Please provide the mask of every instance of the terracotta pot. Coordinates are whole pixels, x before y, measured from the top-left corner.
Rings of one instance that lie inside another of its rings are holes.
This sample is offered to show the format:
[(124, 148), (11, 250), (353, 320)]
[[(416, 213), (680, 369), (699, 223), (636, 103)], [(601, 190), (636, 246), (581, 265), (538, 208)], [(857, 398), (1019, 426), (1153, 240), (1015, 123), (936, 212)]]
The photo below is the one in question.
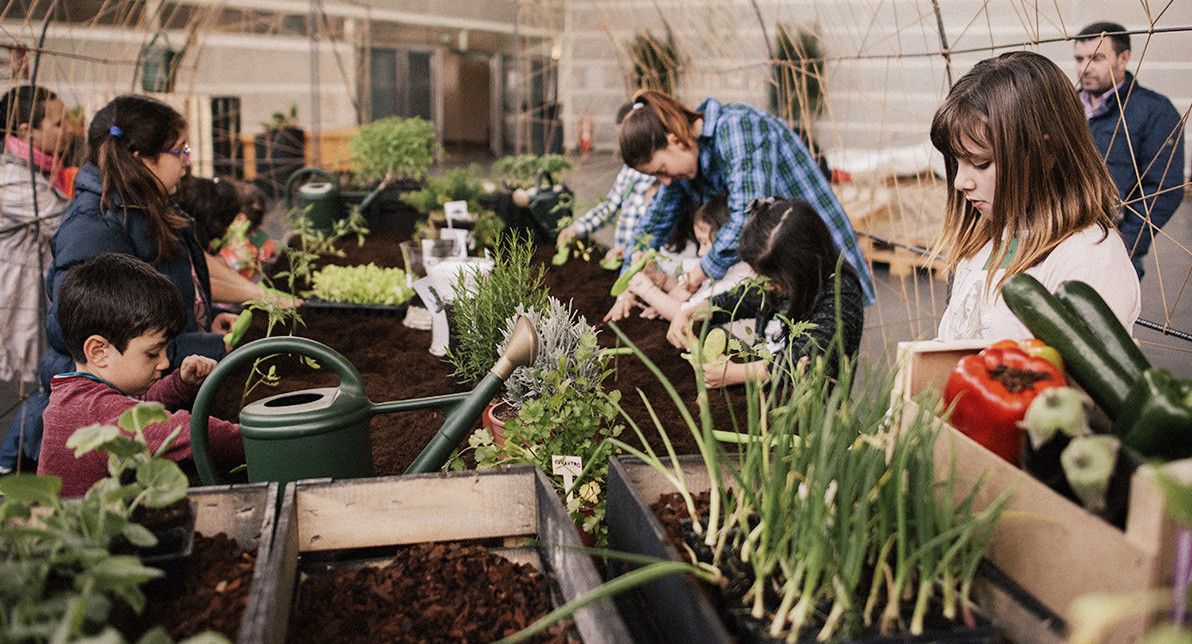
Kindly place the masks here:
[(509, 403), (503, 399), (499, 399), (489, 403), (485, 408), (482, 417), (482, 426), (489, 430), (496, 445), (504, 445), (505, 441), (503, 433), (505, 422), (496, 416), (497, 409), (505, 409), (509, 407)]

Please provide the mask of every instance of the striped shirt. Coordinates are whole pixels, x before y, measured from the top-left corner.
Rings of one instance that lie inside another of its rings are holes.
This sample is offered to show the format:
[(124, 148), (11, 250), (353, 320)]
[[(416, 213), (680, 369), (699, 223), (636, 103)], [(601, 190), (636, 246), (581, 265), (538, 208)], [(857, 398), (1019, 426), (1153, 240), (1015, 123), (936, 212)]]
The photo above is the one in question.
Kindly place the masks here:
[(737, 245), (747, 217), (746, 208), (754, 198), (774, 197), (804, 200), (813, 206), (827, 226), (836, 246), (857, 273), (866, 305), (874, 304), (875, 296), (871, 274), (861, 252), (851, 223), (803, 142), (778, 118), (747, 105), (722, 104), (713, 98), (709, 98), (696, 109), (703, 112), (703, 126), (697, 141), (699, 150), (698, 173), (694, 179), (674, 181), (661, 187), (635, 232), (648, 234), (655, 249), (665, 243), (685, 208), (704, 202), (717, 194), (727, 194), (730, 219), (719, 231), (710, 251), (701, 259), (701, 268), (708, 277), (719, 279), (739, 259)]
[(605, 200), (576, 220), (573, 225), (580, 237), (587, 237), (606, 224), (619, 209), (620, 215), (616, 225), (614, 241), (615, 247), (628, 252), (632, 246), (635, 228), (649, 207), (649, 192), (658, 180), (652, 176), (643, 174), (626, 165), (619, 172)]

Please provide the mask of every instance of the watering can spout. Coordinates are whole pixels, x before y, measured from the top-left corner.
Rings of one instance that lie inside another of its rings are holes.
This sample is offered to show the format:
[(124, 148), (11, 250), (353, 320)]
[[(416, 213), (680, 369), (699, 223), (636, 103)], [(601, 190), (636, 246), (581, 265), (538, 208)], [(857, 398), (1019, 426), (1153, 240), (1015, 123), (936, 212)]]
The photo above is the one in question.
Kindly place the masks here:
[(502, 381), (507, 380), (516, 368), (532, 364), (536, 358), (538, 350), (538, 335), (532, 324), (526, 316), (520, 316), (515, 324), (514, 330), (507, 344), (505, 350), (490, 371)]

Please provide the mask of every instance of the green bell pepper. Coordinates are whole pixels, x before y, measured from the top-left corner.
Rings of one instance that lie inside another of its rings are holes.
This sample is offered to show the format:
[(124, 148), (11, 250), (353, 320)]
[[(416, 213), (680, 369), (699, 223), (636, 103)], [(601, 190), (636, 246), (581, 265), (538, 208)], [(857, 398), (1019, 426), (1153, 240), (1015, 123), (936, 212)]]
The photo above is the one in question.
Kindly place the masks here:
[(1144, 371), (1132, 387), (1120, 414), (1115, 420), (1114, 431), (1127, 444), (1145, 456), (1169, 459), (1177, 459), (1192, 456), (1192, 380), (1177, 379), (1165, 369), (1151, 368)]

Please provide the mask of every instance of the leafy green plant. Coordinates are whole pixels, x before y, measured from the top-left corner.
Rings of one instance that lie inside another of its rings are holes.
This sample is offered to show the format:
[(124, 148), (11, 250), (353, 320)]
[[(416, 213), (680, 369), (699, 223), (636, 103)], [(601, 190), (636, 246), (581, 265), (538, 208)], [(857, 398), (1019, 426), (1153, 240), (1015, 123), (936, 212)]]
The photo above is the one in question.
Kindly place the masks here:
[(573, 168), (573, 164), (562, 155), (554, 154), (540, 155), (522, 154), (504, 156), (493, 163), (492, 170), (508, 188), (528, 188), (534, 185), (539, 172), (544, 171), (550, 174), (554, 182), (561, 182), (565, 172)]
[(349, 149), (354, 170), (363, 181), (375, 181), (391, 174), (399, 178), (417, 179), (423, 177), (434, 160), (433, 150), (435, 137), (433, 123), (417, 117), (406, 118), (389, 117), (361, 126), (349, 142)]
[(261, 127), (267, 131), (275, 131), (290, 128), (296, 128), (298, 123), (298, 110), (297, 103), (292, 103), (288, 112), (274, 112), (269, 120), (261, 122)]
[(472, 237), (477, 247), (490, 249), (495, 246), (500, 235), (506, 227), (503, 219), (494, 211), (484, 208), (476, 210), (477, 218), (472, 230)]
[(394, 306), (403, 304), (414, 296), (413, 290), (407, 286), (405, 270), (395, 268), (381, 268), (372, 263), (366, 265), (348, 266), (328, 265), (313, 274), (311, 294), (325, 301)]
[(779, 23), (776, 38), (775, 60), (771, 62), (773, 77), (770, 92), (770, 106), (789, 126), (810, 132), (811, 120), (823, 112), (825, 103), (822, 87), (824, 68), (823, 54), (819, 38), (816, 32), (800, 29), (793, 32), (786, 24)]
[(623, 426), (617, 422), (620, 391), (605, 392), (601, 384), (611, 372), (604, 364), (604, 352), (597, 346), (597, 330), (567, 305), (551, 297), (547, 310), (520, 309), (507, 323), (502, 346), (510, 340), (518, 315), (527, 315), (539, 335), (539, 351), (533, 365), (516, 369), (506, 382), (505, 399), (517, 409), (517, 415), (505, 423), (503, 445), (496, 445), (488, 429), (480, 429), (469, 440), (479, 467), (524, 463), (535, 464), (548, 473), (553, 473), (555, 456), (579, 456), (584, 467), (573, 479), (556, 475), (551, 478), (577, 524), (603, 543), (606, 530), (603, 521), (605, 505), (602, 491), (607, 471), (607, 459), (613, 448), (607, 439), (621, 435)]
[[(934, 461), (936, 419), (926, 410), (899, 428), (902, 409), (890, 406), (893, 373), (859, 382), (864, 393), (850, 400), (857, 366), (843, 359), (837, 372), (820, 356), (806, 364), (781, 364), (776, 367), (798, 377), (772, 379), (769, 384), (747, 383), (744, 409), (730, 419), (740, 451), (730, 455), (717, 440), (701, 368), (696, 368), (698, 420), (654, 364), (634, 348), (635, 354), (661, 381), (701, 452), (710, 480), (709, 511), (701, 516), (655, 408), (646, 400), (650, 416), (667, 452), (657, 455), (634, 420), (622, 414), (641, 442), (642, 450), (613, 438), (609, 441), (643, 460), (674, 485), (694, 518), (691, 530), (703, 538), (713, 565), (744, 571), (751, 584), (746, 592), (726, 597), (769, 625), (767, 635), (792, 641), (813, 636), (820, 640), (844, 638), (870, 627), (885, 635), (903, 630), (912, 635), (922, 634), (929, 610), (935, 608), (944, 619), (955, 620), (968, 611), (971, 585), (995, 523), (1010, 498), (1005, 494), (983, 509), (974, 507), (978, 487), (960, 491), (954, 471), (939, 480)], [(705, 353), (702, 343), (692, 349), (693, 360), (701, 364)], [(629, 339), (614, 325), (613, 329), (626, 344)], [(832, 343), (843, 345), (839, 332)], [(764, 600), (776, 593), (777, 603)]]
[(507, 322), (518, 310), (544, 310), (547, 305), (547, 292), (544, 282), (544, 267), (533, 262), (534, 242), (532, 234), (523, 234), (519, 231), (505, 231), (498, 237), (493, 249), (494, 268), (488, 276), (469, 285), (466, 276), (461, 275), (455, 290), (453, 323), (456, 333), (445, 359), (454, 367), (453, 375), (462, 383), (475, 383), (482, 379), (497, 359), (497, 347)]
[[(0, 641), (68, 641), (97, 636), (101, 641), (120, 642), (123, 638), (106, 622), (115, 601), (123, 602), (139, 614), (147, 600), (140, 585), (163, 574), (160, 570), (144, 566), (135, 555), (112, 553), (113, 546), (122, 541), (140, 548), (156, 545), (156, 536), (131, 518), (138, 508), (165, 508), (185, 499), (188, 479), (175, 462), (162, 458), (184, 428), (178, 426), (158, 449), (150, 452), (143, 433), (144, 426), (170, 419), (160, 403), (142, 403), (124, 413), (115, 426), (98, 424), (78, 429), (66, 443), (79, 456), (92, 451), (107, 453), (109, 477), (96, 482), (80, 499), (59, 499), (60, 477), (19, 474), (0, 478), (0, 590)], [(146, 636), (154, 641), (170, 640), (159, 630)]]
[(469, 212), (480, 211), (479, 196), (483, 194), (480, 182), (476, 177), (477, 168), (473, 166), (468, 168), (458, 168), (437, 176), (426, 178), (424, 187), (418, 190), (402, 193), (401, 199), (408, 204), (424, 214), (442, 210), (445, 203), (452, 201), (468, 201)]
[(674, 95), (678, 85), (681, 62), (674, 43), (669, 35), (664, 39), (658, 37), (646, 29), (637, 33), (629, 45), (632, 67), (632, 80), (634, 89), (651, 89)]

